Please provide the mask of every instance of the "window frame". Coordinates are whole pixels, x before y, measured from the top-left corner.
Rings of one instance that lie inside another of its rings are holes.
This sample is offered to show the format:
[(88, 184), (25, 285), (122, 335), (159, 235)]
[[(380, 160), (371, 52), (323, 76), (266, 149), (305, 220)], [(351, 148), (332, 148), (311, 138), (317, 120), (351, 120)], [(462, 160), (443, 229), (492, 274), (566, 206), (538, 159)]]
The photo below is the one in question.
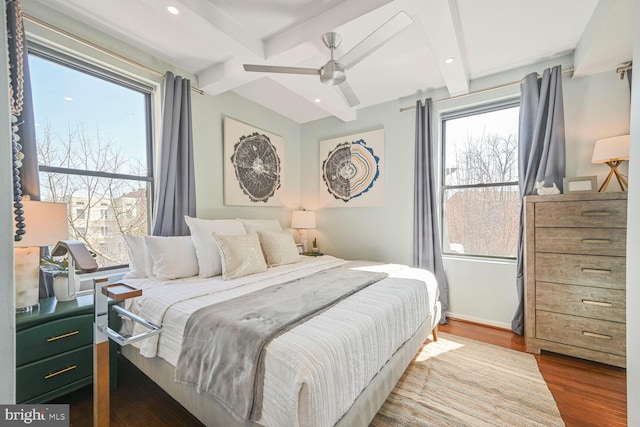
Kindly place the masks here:
[(440, 233), (441, 249), (443, 256), (455, 258), (463, 258), (483, 260), (515, 261), (517, 257), (491, 255), (471, 254), (462, 254), (445, 250), (445, 220), (446, 208), (445, 197), (447, 190), (483, 188), (519, 186), (519, 181), (509, 181), (478, 184), (446, 185), (446, 178), (447, 174), (446, 161), (446, 121), (517, 107), (521, 108), (521, 100), (520, 96), (515, 96), (496, 101), (492, 101), (472, 106), (463, 107), (441, 113), (439, 122), (440, 128), (440, 145), (441, 149), (440, 168)]
[[(45, 172), (69, 175), (87, 176), (110, 179), (144, 182), (147, 187), (147, 204), (146, 208), (147, 216), (147, 233), (151, 234), (155, 191), (154, 158), (153, 96), (155, 91), (153, 86), (111, 70), (90, 58), (73, 56), (56, 49), (49, 47), (32, 40), (28, 39), (26, 44), (28, 57), (32, 55), (71, 69), (138, 92), (144, 95), (145, 120), (146, 138), (145, 144), (146, 150), (146, 176), (134, 175), (101, 171), (77, 169), (44, 165), (38, 163), (39, 172)], [(99, 271), (116, 269), (127, 267), (126, 264), (103, 267), (99, 267)], [(71, 206), (72, 209), (77, 210), (77, 206)], [(85, 207), (82, 217), (86, 215)]]

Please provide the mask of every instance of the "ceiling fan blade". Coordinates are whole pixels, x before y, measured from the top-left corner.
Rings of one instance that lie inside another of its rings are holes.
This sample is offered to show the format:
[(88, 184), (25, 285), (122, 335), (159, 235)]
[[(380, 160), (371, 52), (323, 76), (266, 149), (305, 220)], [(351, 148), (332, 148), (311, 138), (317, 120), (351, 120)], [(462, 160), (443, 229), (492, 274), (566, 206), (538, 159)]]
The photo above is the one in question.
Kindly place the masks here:
[(351, 107), (359, 105), (360, 101), (353, 90), (349, 84), (346, 81), (336, 86), (346, 103)]
[(254, 72), (282, 73), (291, 74), (318, 75), (320, 75), (320, 69), (306, 68), (296, 67), (278, 66), (264, 65), (244, 64), (243, 66), (245, 71)]
[(377, 49), (387, 42), (404, 29), (413, 23), (413, 20), (406, 12), (402, 11), (395, 15), (390, 19), (374, 31), (354, 47), (340, 58), (337, 61), (345, 66), (345, 68), (349, 69), (361, 61)]

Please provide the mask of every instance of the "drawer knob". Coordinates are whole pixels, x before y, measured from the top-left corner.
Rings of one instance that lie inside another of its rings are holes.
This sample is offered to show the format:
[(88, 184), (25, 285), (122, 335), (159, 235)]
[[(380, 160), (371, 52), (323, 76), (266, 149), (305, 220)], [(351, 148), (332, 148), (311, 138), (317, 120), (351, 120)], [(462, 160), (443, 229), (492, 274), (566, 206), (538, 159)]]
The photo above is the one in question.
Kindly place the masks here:
[(612, 336), (595, 333), (587, 331), (582, 331), (582, 334), (587, 337), (595, 338), (599, 339), (612, 340), (613, 338)]
[(608, 275), (612, 273), (613, 272), (609, 269), (601, 269), (587, 268), (583, 268), (581, 269), (583, 273), (597, 274), (604, 275)]
[(582, 299), (582, 303), (586, 305), (590, 305), (602, 307), (612, 307), (612, 304), (608, 302), (596, 301), (594, 300)]
[(52, 342), (61, 339), (65, 338), (79, 334), (79, 331), (76, 330), (76, 331), (71, 332), (61, 335), (53, 337), (47, 339), (47, 342)]
[(76, 364), (56, 372), (52, 373), (49, 374), (44, 377), (45, 379), (49, 379), (56, 376), (70, 371), (77, 368)]
[(582, 243), (585, 244), (608, 245), (611, 244), (613, 240), (609, 239), (597, 239), (591, 238), (593, 239), (582, 239)]
[(608, 216), (612, 215), (613, 213), (609, 211), (584, 211), (583, 213), (582, 211), (582, 216), (589, 216), (593, 217)]

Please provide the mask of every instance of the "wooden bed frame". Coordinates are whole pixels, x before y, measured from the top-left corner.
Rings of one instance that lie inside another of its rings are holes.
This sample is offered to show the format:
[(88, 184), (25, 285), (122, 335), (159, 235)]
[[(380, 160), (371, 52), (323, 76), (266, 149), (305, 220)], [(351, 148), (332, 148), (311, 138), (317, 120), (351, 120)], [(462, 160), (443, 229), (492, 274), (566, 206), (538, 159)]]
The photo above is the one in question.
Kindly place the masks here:
[[(402, 345), (382, 368), (335, 426), (343, 427), (368, 426), (390, 393), (429, 335), (433, 333), (433, 338), (437, 340), (437, 325), (441, 316), (441, 308), (440, 303), (436, 302), (433, 312), (422, 324), (409, 340)], [(256, 427), (261, 425), (251, 421), (239, 421), (214, 400), (202, 394), (197, 393), (195, 388), (174, 382), (176, 368), (160, 357), (148, 358), (140, 355), (138, 349), (132, 346), (124, 346), (122, 350), (122, 354), (158, 385), (203, 423), (208, 426), (235, 427)]]

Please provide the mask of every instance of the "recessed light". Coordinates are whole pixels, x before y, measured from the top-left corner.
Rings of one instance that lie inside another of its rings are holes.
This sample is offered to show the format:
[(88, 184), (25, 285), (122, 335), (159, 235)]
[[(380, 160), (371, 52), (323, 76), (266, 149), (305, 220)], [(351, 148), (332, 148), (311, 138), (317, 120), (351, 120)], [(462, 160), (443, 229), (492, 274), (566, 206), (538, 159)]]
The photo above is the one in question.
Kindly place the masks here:
[(167, 8), (168, 12), (174, 15), (178, 15), (180, 12), (176, 7), (172, 6), (168, 6)]
[(67, 96), (63, 98), (65, 99), (63, 100), (69, 101), (73, 101), (73, 98), (68, 96)]
[(449, 57), (444, 60), (445, 65), (446, 64), (450, 64), (454, 62), (455, 60), (455, 58), (453, 57)]
[(321, 101), (321, 99), (320, 98), (316, 98), (314, 101), (317, 103), (320, 103)]

